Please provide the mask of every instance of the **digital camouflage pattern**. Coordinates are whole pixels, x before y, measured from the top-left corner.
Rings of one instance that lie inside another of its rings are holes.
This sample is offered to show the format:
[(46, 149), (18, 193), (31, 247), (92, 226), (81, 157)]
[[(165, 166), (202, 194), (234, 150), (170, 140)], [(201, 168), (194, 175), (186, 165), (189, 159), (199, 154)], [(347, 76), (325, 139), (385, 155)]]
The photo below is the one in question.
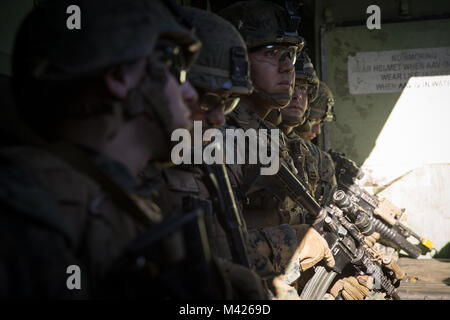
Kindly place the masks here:
[(307, 159), (307, 165), (310, 184), (314, 191), (315, 199), (324, 205), (328, 204), (332, 200), (332, 196), (335, 191), (337, 191), (337, 183), (335, 175), (335, 168), (334, 163), (330, 155), (322, 150), (310, 141), (305, 141), (307, 147), (309, 151), (309, 155)]
[[(185, 210), (186, 204), (190, 202), (189, 206), (198, 206), (203, 209), (207, 234), (211, 251), (220, 269), (224, 270), (224, 275), (238, 295), (233, 298), (258, 299), (265, 297), (260, 291), (258, 296), (254, 296), (258, 290), (252, 290), (260, 286), (261, 281), (252, 271), (232, 262), (232, 256), (228, 238), (218, 216), (219, 210), (213, 202), (218, 196), (211, 186), (210, 178), (202, 166), (192, 165), (181, 165), (157, 170), (154, 166), (150, 165), (140, 173), (143, 189), (149, 188), (157, 191), (157, 195), (151, 198), (168, 214)], [(198, 37), (202, 42), (202, 49), (197, 60), (189, 71), (188, 78), (191, 84), (205, 92), (227, 91), (235, 95), (251, 93), (252, 85), (249, 77), (248, 58), (245, 44), (236, 29), (228, 22), (215, 14), (194, 8), (183, 8), (182, 12), (194, 28)], [(246, 241), (246, 233), (243, 240)]]
[[(282, 287), (273, 289), (272, 292), (278, 292), (288, 299), (292, 299), (298, 295), (293, 292), (300, 274), (301, 255), (298, 247), (302, 242), (302, 228), (296, 229), (303, 220), (306, 212), (290, 199), (284, 190), (272, 176), (260, 176), (258, 165), (227, 165), (231, 182), (237, 193), (245, 220), (249, 229), (249, 250), (254, 249), (253, 260), (255, 271), (264, 278), (266, 274), (280, 274), (274, 278), (272, 277), (274, 283), (283, 284)], [(264, 128), (275, 128), (271, 124), (261, 121), (253, 111), (240, 102), (236, 109), (230, 114), (226, 124), (221, 130), (232, 128), (241, 128), (245, 130), (252, 128), (256, 129), (263, 124)], [(289, 154), (284, 136), (280, 136), (280, 158), (288, 164), (295, 173), (294, 162)]]
[[(273, 176), (259, 176), (260, 169), (259, 165), (245, 164), (232, 164), (227, 166), (229, 169), (230, 180), (233, 186), (237, 191), (237, 195), (243, 210), (243, 215), (246, 221), (248, 228), (269, 227), (284, 224), (298, 223), (301, 210), (287, 195)], [(235, 110), (227, 116), (227, 124), (219, 129), (225, 133), (225, 129), (232, 129), (241, 128), (245, 130), (262, 128), (278, 129), (271, 124), (259, 119), (255, 113), (241, 102)], [(287, 163), (294, 172), (296, 172), (292, 158), (290, 157), (283, 133), (280, 131), (279, 146), (280, 158)], [(237, 148), (234, 154), (237, 155)]]
[[(290, 154), (291, 155), (298, 173), (297, 175), (299, 179), (310, 192), (314, 195), (314, 190), (313, 185), (310, 184), (310, 177), (315, 178), (317, 172), (311, 163), (312, 156), (304, 140), (293, 130), (286, 136)], [(308, 169), (313, 169), (311, 175), (308, 170)]]

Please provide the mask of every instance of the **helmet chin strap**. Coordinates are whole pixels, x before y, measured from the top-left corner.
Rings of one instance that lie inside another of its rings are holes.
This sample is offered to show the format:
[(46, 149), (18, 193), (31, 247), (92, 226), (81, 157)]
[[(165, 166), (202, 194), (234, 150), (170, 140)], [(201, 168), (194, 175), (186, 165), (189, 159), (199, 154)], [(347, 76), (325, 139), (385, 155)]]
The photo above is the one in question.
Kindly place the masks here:
[[(264, 100), (269, 102), (271, 106), (275, 106), (277, 108), (282, 108), (289, 104), (290, 100), (293, 97), (288, 93), (269, 93), (263, 89), (259, 87), (254, 83), (253, 84), (254, 90), (254, 94), (256, 94), (261, 98)], [(279, 102), (280, 99), (287, 100), (288, 100), (288, 102), (283, 104)]]

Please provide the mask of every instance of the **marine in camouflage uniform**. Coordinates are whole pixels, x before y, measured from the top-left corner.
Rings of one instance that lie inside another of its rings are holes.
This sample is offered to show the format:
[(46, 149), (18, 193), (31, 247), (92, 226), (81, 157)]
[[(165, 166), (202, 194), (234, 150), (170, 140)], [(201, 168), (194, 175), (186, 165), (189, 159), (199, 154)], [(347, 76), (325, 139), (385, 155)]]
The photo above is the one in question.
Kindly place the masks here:
[[(16, 38), (13, 66), (15, 96), (23, 121), (35, 131), (41, 143), (1, 149), (0, 187), (1, 191), (0, 296), (11, 298), (74, 298), (141, 297), (161, 299), (172, 298), (219, 298), (224, 296), (214, 287), (215, 279), (207, 263), (197, 271), (187, 264), (190, 255), (207, 255), (203, 250), (192, 250), (177, 230), (157, 241), (141, 242), (143, 235), (155, 236), (167, 227), (157, 207), (136, 194), (136, 175), (145, 162), (169, 159), (170, 132), (177, 127), (190, 127), (181, 98), (182, 93), (177, 82), (198, 50), (198, 42), (189, 31), (175, 20), (176, 8), (156, 1), (135, 1), (113, 0), (106, 2), (49, 0), (35, 7), (23, 23)], [(66, 28), (66, 9), (69, 4), (77, 4), (83, 11), (82, 31), (73, 31)], [(69, 290), (67, 268), (73, 265), (80, 267), (81, 289)], [(179, 56), (167, 56), (168, 51), (182, 53), (186, 59), (185, 65), (177, 65)], [(152, 132), (154, 139), (142, 140), (139, 135)], [(164, 268), (166, 261), (177, 268)], [(168, 70), (168, 65), (172, 66), (172, 74)]]
[(318, 134), (320, 134), (320, 125), (325, 121), (330, 122), (335, 120), (334, 107), (334, 99), (331, 91), (324, 82), (320, 81), (317, 99), (310, 104), (308, 117), (305, 123), (295, 129), (299, 135), (303, 138), (312, 157), (308, 157), (306, 164), (309, 176), (310, 185), (314, 193), (315, 197), (320, 204), (327, 205), (332, 199), (332, 195), (337, 189), (337, 184), (335, 174), (335, 166), (330, 154), (322, 150), (311, 141)]
[[(189, 19), (202, 43), (202, 49), (198, 58), (188, 71), (188, 79), (198, 92), (198, 99), (187, 99), (186, 102), (191, 112), (191, 119), (195, 121), (201, 121), (203, 131), (224, 124), (226, 114), (232, 111), (236, 106), (239, 100), (239, 96), (251, 93), (253, 89), (250, 79), (246, 46), (237, 30), (227, 21), (216, 14), (190, 7), (182, 8), (185, 18)], [(230, 277), (233, 291), (232, 295), (234, 299), (261, 299), (265, 298), (261, 280), (254, 272), (236, 263), (232, 263), (233, 257), (230, 242), (222, 224), (228, 224), (221, 215), (219, 205), (216, 200), (218, 195), (210, 180), (208, 169), (209, 165), (194, 165), (182, 164), (177, 166), (159, 169), (152, 165), (148, 166), (141, 173), (142, 189), (149, 187), (153, 190), (157, 189), (157, 195), (152, 197), (162, 209), (168, 214), (182, 210), (187, 205), (198, 205), (205, 211), (205, 217), (206, 229), (212, 254), (226, 274)], [(245, 221), (239, 217), (242, 222), (243, 237), (245, 248), (247, 239)], [(192, 154), (197, 151), (202, 151), (202, 146), (192, 149)]]
[(293, 98), (290, 103), (286, 108), (281, 109), (280, 116), (279, 126), (285, 135), (289, 152), (292, 157), (295, 166), (298, 172), (297, 175), (300, 180), (312, 195), (314, 195), (314, 190), (310, 180), (316, 179), (317, 169), (311, 165), (313, 157), (310, 153), (304, 140), (295, 132), (294, 128), (304, 123), (308, 117), (309, 111), (309, 103), (317, 98), (319, 80), (310, 59), (304, 50), (298, 60), (296, 66), (296, 78), (295, 87)]
[[(288, 15), (287, 11), (273, 3), (265, 1), (248, 1), (237, 3), (223, 10), (220, 14), (227, 19), (239, 30), (247, 45), (250, 55), (251, 74), (254, 90), (250, 96), (243, 97), (237, 107), (227, 118), (227, 124), (220, 130), (235, 129), (271, 129), (276, 127), (264, 120), (271, 110), (285, 107), (292, 97), (294, 80), (294, 66), (296, 58), (303, 46), (303, 40), (297, 33), (297, 25), (295, 17)], [(273, 176), (259, 176), (260, 166), (251, 164), (227, 164), (231, 182), (236, 192), (248, 228), (254, 231), (253, 235), (258, 250), (270, 256), (273, 268), (280, 275), (275, 282), (293, 283), (308, 262), (316, 263), (326, 256), (326, 262), (332, 264), (329, 258), (330, 254), (327, 244), (315, 231), (304, 232), (305, 226), (297, 225), (299, 210)], [(280, 161), (284, 161), (295, 173), (295, 167), (280, 133)], [(318, 251), (299, 250), (302, 244), (308, 243)], [(288, 293), (290, 298), (296, 298), (295, 289)], [(306, 258), (303, 254), (310, 255)]]

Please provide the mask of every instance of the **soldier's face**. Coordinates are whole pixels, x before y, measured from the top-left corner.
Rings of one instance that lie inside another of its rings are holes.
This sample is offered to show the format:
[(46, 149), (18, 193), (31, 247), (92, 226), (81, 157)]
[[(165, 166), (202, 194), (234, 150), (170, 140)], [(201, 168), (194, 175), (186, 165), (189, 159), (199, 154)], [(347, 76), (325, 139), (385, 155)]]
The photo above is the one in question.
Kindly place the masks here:
[(263, 48), (263, 49), (250, 53), (251, 77), (255, 86), (270, 94), (287, 94), (289, 98), (280, 98), (278, 102), (280, 105), (284, 105), (288, 104), (292, 96), (295, 78), (294, 65), (295, 59), (288, 56), (283, 56), (281, 53), (282, 59), (279, 58), (280, 54), (278, 53), (274, 53), (272, 49)]
[(298, 125), (302, 122), (304, 114), (307, 108), (308, 104), (308, 83), (303, 79), (297, 79), (295, 83), (293, 95), (291, 101), (287, 107), (281, 109), (283, 123), (290, 125)]

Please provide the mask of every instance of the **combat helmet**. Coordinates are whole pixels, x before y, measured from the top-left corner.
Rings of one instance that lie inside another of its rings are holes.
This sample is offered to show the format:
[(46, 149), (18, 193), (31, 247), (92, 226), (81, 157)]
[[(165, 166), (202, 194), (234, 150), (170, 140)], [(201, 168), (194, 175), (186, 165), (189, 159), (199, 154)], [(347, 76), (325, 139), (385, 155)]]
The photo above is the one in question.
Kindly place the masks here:
[[(263, 48), (267, 48), (279, 46), (284, 46), (288, 47), (294, 63), (297, 57), (304, 45), (304, 39), (299, 35), (297, 30), (300, 19), (295, 13), (295, 8), (288, 6), (288, 10), (270, 1), (253, 0), (251, 1), (240, 1), (222, 10), (220, 15), (233, 24), (238, 30), (242, 36), (247, 46), (249, 52), (253, 52)], [(280, 103), (278, 99), (287, 100), (291, 98), (292, 92), (288, 93), (269, 93), (253, 83), (255, 93), (265, 100), (271, 101), (277, 108), (285, 107), (286, 103)], [(281, 59), (287, 57), (283, 55)]]
[[(164, 36), (182, 46), (186, 63), (192, 62), (199, 47), (198, 41), (190, 30), (180, 24), (169, 6), (161, 1), (139, 0), (134, 1), (112, 0), (105, 2), (86, 0), (49, 0), (38, 3), (27, 16), (19, 29), (14, 46), (13, 61), (13, 89), (18, 108), (25, 122), (32, 127), (46, 120), (56, 120), (55, 113), (74, 113), (78, 116), (94, 113), (112, 112), (111, 106), (81, 104), (72, 110), (62, 110), (57, 99), (61, 97), (60, 88), (66, 88), (76, 98), (78, 86), (87, 86), (93, 83), (89, 81), (100, 76), (109, 68), (125, 63), (130, 63), (140, 58), (149, 57), (154, 50), (160, 37)], [(157, 98), (149, 95), (139, 104), (126, 103), (121, 106), (125, 116), (131, 117), (143, 112), (147, 112), (157, 116), (164, 122), (169, 122), (166, 102), (160, 105), (164, 99), (161, 88)], [(67, 25), (68, 15), (65, 10), (72, 5), (77, 5), (81, 13), (81, 29), (70, 29)], [(164, 84), (162, 60), (155, 58), (148, 62), (149, 68), (160, 71), (153, 73), (157, 79), (151, 82), (156, 86)]]
[(320, 81), (317, 75), (313, 65), (306, 51), (305, 50), (301, 52), (299, 57), (295, 66), (296, 78), (304, 79), (308, 82), (309, 86), (308, 93), (308, 99), (310, 103), (316, 99), (318, 94), (319, 84)]
[[(190, 7), (184, 7), (183, 12), (193, 26), (197, 36), (202, 42), (202, 49), (197, 59), (190, 69), (188, 76), (190, 83), (197, 88), (207, 91), (224, 91), (229, 92), (235, 95), (249, 94), (254, 90), (250, 78), (249, 61), (246, 46), (240, 34), (233, 26), (233, 25), (221, 17), (211, 12)], [(233, 107), (238, 104), (239, 98), (233, 100)]]
[(310, 104), (310, 117), (319, 119), (325, 122), (329, 122), (336, 121), (336, 117), (334, 111), (334, 98), (333, 94), (327, 85), (321, 80), (319, 86), (318, 94), (317, 98)]
[(289, 13), (286, 9), (270, 1), (253, 0), (251, 1), (240, 1), (226, 8), (220, 12), (220, 15), (233, 24), (241, 34), (249, 50), (260, 46), (278, 43), (283, 44), (288, 44), (298, 46), (300, 52), (304, 45), (304, 39), (299, 35), (297, 30), (299, 22), (299, 17)]

